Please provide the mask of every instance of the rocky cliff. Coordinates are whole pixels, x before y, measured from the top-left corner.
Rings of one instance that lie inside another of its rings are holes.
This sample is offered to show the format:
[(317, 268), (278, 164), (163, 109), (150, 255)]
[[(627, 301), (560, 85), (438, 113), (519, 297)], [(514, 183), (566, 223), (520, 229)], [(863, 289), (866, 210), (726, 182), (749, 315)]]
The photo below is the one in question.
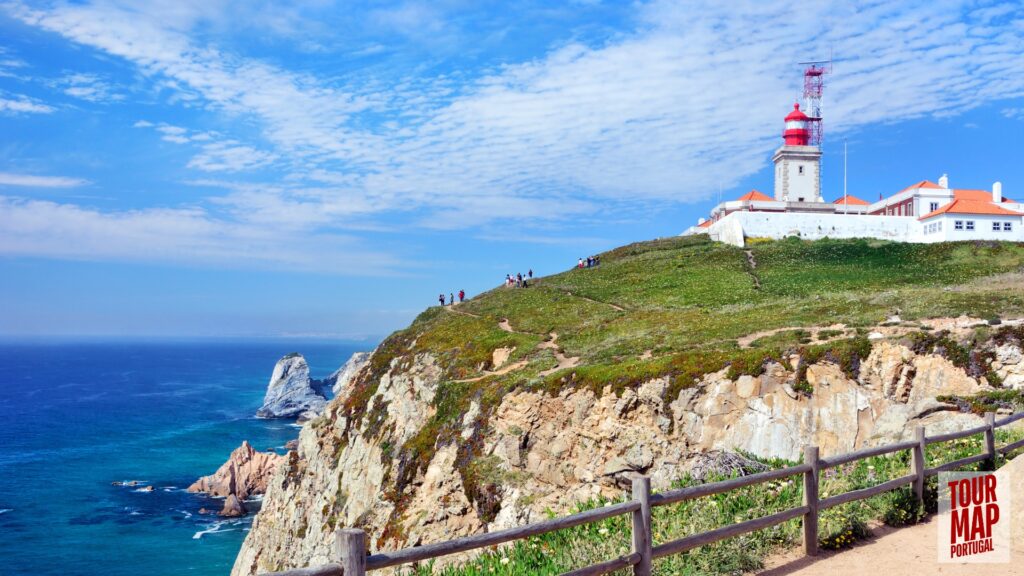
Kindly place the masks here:
[(648, 474), (658, 490), (684, 475), (709, 452), (744, 451), (763, 457), (797, 459), (804, 444), (816, 443), (826, 455), (909, 437), (920, 423), (934, 433), (978, 424), (977, 413), (1021, 402), (1022, 350), (1024, 307), (1024, 246), (1008, 243), (895, 244), (876, 241), (755, 242), (743, 250), (692, 237), (639, 243), (601, 254), (601, 266), (539, 278), (526, 289), (498, 288), (456, 306), (429, 308), (408, 327), (385, 338), (319, 417), (303, 426), (297, 447), (277, 470), (233, 569), (235, 576), (329, 562), (333, 529), (344, 526), (366, 529), (373, 550), (395, 549), (529, 522), (595, 497), (619, 496), (631, 475)]
[(355, 352), (344, 365), (324, 379), (323, 383), (326, 388), (330, 388), (335, 396), (343, 393), (345, 389), (361, 369), (365, 366), (368, 361), (370, 356), (370, 352)]
[[(505, 396), (487, 416), (481, 415), (479, 402), (473, 402), (457, 424), (457, 441), (438, 446), (410, 477), (406, 455), (394, 449), (412, 442), (435, 414), (440, 372), (435, 358), (425, 354), (388, 366), (367, 408), (377, 416), (358, 422), (345, 414), (353, 396), (335, 398), (323, 416), (303, 427), (298, 449), (274, 477), (260, 513), (236, 561), (233, 574), (240, 575), (328, 562), (333, 528), (340, 525), (361, 527), (372, 533), (372, 548), (392, 548), (436, 541), (543, 519), (546, 510), (562, 510), (595, 496), (618, 496), (632, 473), (651, 475), (655, 489), (664, 488), (688, 470), (693, 456), (711, 450), (742, 450), (759, 456), (798, 459), (802, 445), (815, 442), (826, 455), (909, 438), (917, 425), (927, 425), (932, 434), (977, 425), (981, 418), (935, 399), (943, 395), (970, 396), (991, 388), (938, 354), (918, 354), (901, 343), (877, 342), (853, 378), (834, 362), (822, 361), (802, 367), (813, 393), (797, 392), (799, 359), (767, 364), (761, 374), (730, 378), (727, 369), (704, 375), (696, 385), (668, 394), (669, 378), (655, 378), (620, 393), (567, 388), (552, 397), (545, 392), (515, 391)], [(1009, 369), (1024, 372), (1017, 345), (1000, 352), (1002, 360), (1018, 359)], [(480, 446), (477, 459), (467, 467), (462, 463), (468, 443)]]
[(309, 366), (302, 354), (292, 353), (280, 359), (276, 364), (269, 383), (262, 407), (257, 412), (257, 416), (265, 418), (291, 418), (296, 417), (301, 421), (307, 420), (320, 414), (328, 401), (321, 383), (310, 378)]

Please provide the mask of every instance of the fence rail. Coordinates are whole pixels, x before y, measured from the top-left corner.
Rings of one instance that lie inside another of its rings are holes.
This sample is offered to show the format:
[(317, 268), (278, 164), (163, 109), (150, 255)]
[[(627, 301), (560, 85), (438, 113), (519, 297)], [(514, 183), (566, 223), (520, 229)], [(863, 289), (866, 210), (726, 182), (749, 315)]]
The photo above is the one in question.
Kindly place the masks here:
[[(804, 453), (804, 464), (707, 484), (651, 494), (649, 477), (633, 478), (631, 501), (621, 503), (528, 525), (390, 552), (367, 555), (365, 531), (354, 529), (341, 529), (336, 532), (335, 553), (338, 562), (312, 568), (305, 568), (273, 573), (265, 576), (363, 576), (368, 571), (429, 560), (467, 551), (496, 545), (628, 514), (631, 516), (632, 548), (630, 553), (611, 560), (573, 570), (562, 576), (596, 576), (631, 567), (635, 576), (650, 576), (654, 559), (685, 552), (692, 549), (799, 518), (803, 519), (803, 542), (805, 554), (814, 556), (818, 550), (818, 515), (821, 510), (872, 497), (910, 484), (919, 505), (923, 504), (926, 477), (986, 460), (993, 469), (997, 456), (1024, 447), (1024, 439), (998, 448), (995, 444), (995, 430), (1024, 418), (1024, 411), (996, 421), (994, 413), (985, 414), (985, 424), (971, 429), (927, 437), (923, 427), (916, 427), (915, 439), (820, 459), (817, 446), (806, 446)], [(803, 476), (803, 505), (766, 516), (726, 526), (656, 545), (652, 541), (652, 507), (669, 505), (797, 475)], [(818, 495), (820, 471), (841, 465), (903, 450), (911, 450), (911, 473), (873, 486), (820, 499)], [(925, 454), (928, 445), (965, 438), (978, 434), (985, 434), (984, 452), (927, 469)]]

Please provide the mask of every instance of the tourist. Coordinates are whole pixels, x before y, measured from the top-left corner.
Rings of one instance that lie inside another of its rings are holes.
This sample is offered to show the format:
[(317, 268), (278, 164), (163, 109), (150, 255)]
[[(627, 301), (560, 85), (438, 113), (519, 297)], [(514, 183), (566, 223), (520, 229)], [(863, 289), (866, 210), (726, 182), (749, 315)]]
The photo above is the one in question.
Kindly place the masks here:
[(442, 292), (442, 294), (439, 295), (439, 301), (441, 306), (444, 306), (445, 304), (445, 299)]
[(452, 293), (450, 293), (449, 298), (449, 305), (453, 305), (454, 303), (454, 294)]
[(578, 263), (578, 268), (581, 269), (584, 267), (584, 263), (583, 258), (579, 258)]
[(532, 279), (533, 275), (533, 272), (531, 267), (528, 271), (528, 278), (531, 279)]
[(464, 302), (465, 294), (464, 290), (460, 289), (460, 290), (458, 294), (460, 303)]

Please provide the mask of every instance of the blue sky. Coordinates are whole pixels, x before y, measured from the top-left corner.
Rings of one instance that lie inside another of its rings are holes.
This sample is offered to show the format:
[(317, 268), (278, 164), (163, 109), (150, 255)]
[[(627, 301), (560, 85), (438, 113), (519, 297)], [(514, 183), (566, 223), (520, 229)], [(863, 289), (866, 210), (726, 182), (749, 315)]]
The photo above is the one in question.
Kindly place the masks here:
[(770, 157), (801, 82), (799, 61), (835, 54), (836, 62), (826, 88), (824, 185), (829, 201), (842, 193), (842, 141), (849, 141), (850, 192), (869, 200), (947, 172), (954, 187), (988, 188), (999, 179), (1010, 198), (1024, 198), (1024, 10), (1016, 2), (600, 2), (326, 2), (109, 0), (100, 2), (0, 2), (0, 335), (377, 337), (405, 324), (443, 291), (481, 292), (515, 271), (556, 272), (583, 256), (633, 241), (676, 234), (705, 214), (717, 198), (771, 188)]

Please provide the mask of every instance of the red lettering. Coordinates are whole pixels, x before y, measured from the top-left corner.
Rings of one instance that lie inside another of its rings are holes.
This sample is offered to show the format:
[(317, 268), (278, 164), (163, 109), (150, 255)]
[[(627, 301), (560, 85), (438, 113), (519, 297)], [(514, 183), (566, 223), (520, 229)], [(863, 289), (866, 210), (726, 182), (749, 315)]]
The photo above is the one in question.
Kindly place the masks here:
[(959, 540), (966, 540), (968, 536), (969, 524), (969, 510), (951, 510), (951, 544), (955, 544)]
[(985, 518), (981, 505), (971, 508), (971, 515), (972, 519), (971, 526), (971, 532), (969, 540), (975, 540), (983, 537), (986, 531)]
[(986, 506), (986, 531), (985, 538), (991, 538), (993, 525), (999, 521), (1000, 516), (999, 505), (991, 503)]
[(959, 484), (959, 481), (953, 481), (947, 483), (950, 490), (950, 502), (951, 510), (954, 510), (958, 508), (957, 488)]
[(997, 501), (996, 492), (996, 488), (997, 480), (994, 474), (991, 474), (984, 477), (985, 481), (985, 491), (986, 495), (985, 497), (986, 501), (991, 503)]

